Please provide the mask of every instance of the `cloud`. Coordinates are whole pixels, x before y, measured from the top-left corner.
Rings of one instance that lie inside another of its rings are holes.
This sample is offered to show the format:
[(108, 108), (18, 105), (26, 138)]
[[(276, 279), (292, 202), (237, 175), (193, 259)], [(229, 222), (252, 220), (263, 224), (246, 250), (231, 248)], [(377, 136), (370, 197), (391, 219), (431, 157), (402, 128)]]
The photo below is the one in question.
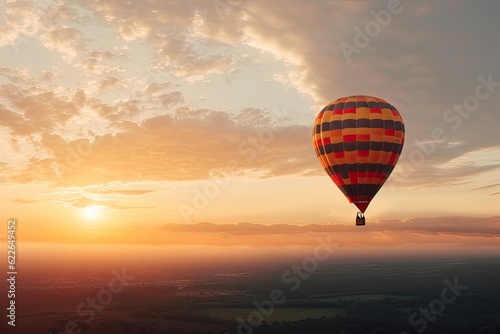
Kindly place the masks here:
[(217, 51), (228, 46), (211, 40), (207, 40), (205, 36), (200, 36), (196, 31), (201, 19), (200, 13), (208, 9), (208, 13), (213, 11), (212, 4), (203, 2), (196, 3), (189, 1), (181, 3), (171, 3), (159, 1), (154, 1), (146, 4), (139, 1), (130, 1), (124, 6), (122, 1), (107, 1), (105, 5), (97, 1), (81, 1), (82, 6), (104, 21), (115, 30), (119, 37), (128, 43), (137, 40), (148, 41), (156, 56), (152, 63), (155, 67), (168, 71), (176, 76), (180, 76), (189, 81), (202, 80), (208, 73), (224, 73), (234, 62), (231, 56)]
[(476, 180), (480, 175), (489, 173), (500, 168), (500, 164), (495, 164), (482, 166), (478, 166), (471, 163), (465, 163), (451, 167), (441, 167), (438, 163), (432, 164), (432, 162), (425, 163), (425, 166), (416, 166), (407, 161), (398, 161), (398, 165), (395, 169), (389, 180), (394, 185), (424, 188), (441, 187), (445, 185), (457, 185), (469, 183)]
[(94, 205), (98, 204), (97, 201), (84, 197), (73, 197), (75, 198), (71, 198), (64, 200), (61, 202), (76, 208), (83, 208)]
[[(2, 139), (8, 143), (7, 148), (17, 152), (17, 156), (24, 157), (22, 164), (7, 166), (9, 182), (29, 183), (39, 181), (62, 186), (100, 184), (116, 181), (189, 180), (208, 178), (213, 169), (227, 169), (230, 164), (235, 168), (232, 172), (243, 174), (253, 173), (261, 177), (309, 173), (311, 169), (321, 172), (310, 143), (310, 127), (295, 125), (283, 126), (280, 119), (270, 111), (257, 108), (245, 108), (239, 111), (229, 112), (206, 109), (194, 109), (186, 105), (184, 94), (173, 90), (174, 86), (168, 83), (153, 83), (140, 85), (138, 98), (107, 100), (82, 87), (70, 89), (52, 83), (48, 84), (31, 78), (29, 82), (0, 85), (0, 96), (4, 102), (0, 105), (0, 124), (6, 131)], [(129, 86), (133, 80), (117, 78), (101, 81), (101, 94)], [(14, 83), (21, 74), (7, 71), (10, 79)]]
[(90, 191), (93, 193), (102, 194), (111, 194), (130, 195), (142, 195), (148, 193), (154, 192), (156, 190), (138, 189), (111, 189), (107, 190), (94, 190)]
[(119, 59), (127, 59), (127, 53), (123, 50), (112, 51), (108, 50), (92, 50), (87, 53), (85, 58), (79, 61), (74, 65), (83, 71), (81, 72), (90, 75), (100, 75), (104, 74), (109, 75), (114, 74), (125, 71), (122, 67), (115, 65), (110, 65), (111, 61)]
[[(150, 240), (154, 243), (182, 244), (186, 242), (203, 244), (232, 245), (264, 245), (268, 246), (303, 245), (315, 245), (318, 239), (329, 235), (334, 245), (339, 247), (350, 246), (360, 246), (364, 247), (377, 246), (390, 246), (408, 244), (478, 244), (499, 246), (495, 239), (500, 237), (500, 221), (496, 218), (439, 217), (441, 218), (413, 218), (404, 222), (399, 220), (383, 221), (368, 224), (361, 229), (355, 226), (337, 225), (305, 225), (301, 226), (284, 224), (264, 225), (248, 223), (230, 224), (218, 225), (220, 224), (203, 223), (192, 225), (166, 225), (157, 228), (159, 239)], [(175, 241), (166, 236), (175, 236)]]
[(48, 48), (49, 50), (54, 49), (61, 53), (64, 59), (69, 62), (76, 58), (79, 52), (85, 48), (85, 43), (83, 39), (83, 33), (79, 30), (75, 28), (67, 27), (62, 28), (54, 28), (48, 31), (42, 39), (44, 46)]
[[(429, 248), (442, 249), (448, 245), (461, 246), (462, 251), (469, 252), (471, 246), (491, 247), (492, 251), (499, 251), (497, 240), (500, 236), (500, 220), (498, 216), (490, 218), (449, 217), (423, 218), (413, 218), (405, 221), (391, 220), (372, 222), (361, 228), (353, 225), (293, 225), (285, 224), (265, 225), (249, 223), (225, 224), (200, 223), (191, 225), (181, 224), (170, 224), (159, 226), (144, 226), (100, 227), (98, 233), (93, 234), (83, 233), (75, 233), (68, 235), (64, 242), (141, 244), (156, 245), (160, 244), (177, 245), (212, 245), (220, 247), (229, 246), (277, 247), (294, 246), (313, 246), (318, 244), (318, 240), (330, 240), (331, 245), (341, 250), (345, 247), (356, 247), (360, 250), (368, 250), (372, 247), (385, 246), (400, 246), (417, 247), (424, 244)], [(67, 201), (73, 206), (81, 208), (90, 205), (101, 205), (110, 207), (109, 203), (96, 202), (80, 197)], [(24, 238), (29, 241), (40, 240), (34, 235), (28, 235)], [(59, 242), (61, 240), (46, 240)]]
[[(299, 1), (284, 8), (279, 2), (244, 2), (236, 11), (256, 13), (236, 22), (231, 21), (232, 28), (250, 36), (250, 44), (268, 51), (294, 64), (298, 79), (295, 83), (300, 91), (307, 92), (315, 99), (319, 107), (340, 96), (364, 93), (385, 98), (398, 107), (406, 121), (407, 138), (402, 157), (408, 160), (412, 152), (421, 150), (417, 143), (431, 139), (434, 128), (442, 128), (448, 141), (433, 144), (434, 148), (422, 164), (411, 164), (417, 170), (400, 186), (430, 186), (443, 183), (454, 184), (459, 180), (488, 172), (495, 167), (462, 166), (451, 172), (449, 177), (436, 167), (471, 152), (487, 147), (499, 147), (499, 138), (492, 138), (491, 133), (498, 131), (499, 114), (494, 112), (495, 98), (481, 102), (479, 108), (470, 116), (464, 117), (458, 129), (444, 119), (446, 112), (456, 104), (462, 104), (467, 97), (474, 94), (479, 75), (485, 77), (492, 74), (496, 81), (500, 81), (500, 72), (491, 66), (491, 52), (477, 53), (469, 50), (491, 50), (492, 26), (497, 18), (484, 12), (478, 17), (480, 8), (470, 8), (469, 18), (465, 19), (462, 5), (453, 6), (427, 3), (403, 3), (401, 14), (393, 15), (387, 27), (381, 27), (380, 33), (370, 39), (368, 46), (361, 49), (359, 54), (353, 54), (351, 63), (347, 62), (339, 47), (341, 41), (354, 45), (356, 34), (355, 27), (365, 30), (365, 23), (376, 21), (372, 13), (386, 9), (380, 3), (344, 2), (317, 2), (305, 5)], [(469, 29), (460, 34), (451, 34), (448, 29), (444, 29), (442, 17), (452, 11), (460, 20), (451, 19), (447, 24), (462, 31), (460, 27), (465, 22), (470, 25), (480, 22), (477, 28), (489, 37), (480, 39)], [(425, 27), (418, 25), (413, 13), (426, 16), (430, 22)], [(449, 146), (448, 142), (464, 144)], [(461, 71), (453, 70), (460, 67)]]
[(34, 35), (35, 33), (42, 25), (40, 13), (35, 6), (33, 6), (28, 2), (10, 2), (2, 5), (3, 13), (2, 26), (0, 29), (0, 46), (12, 44), (21, 34), (29, 37)]
[(0, 66), (0, 75), (6, 79), (13, 84), (27, 84), (32, 83), (29, 73), (30, 72), (25, 69), (13, 68), (3, 67), (5, 66)]
[(63, 205), (81, 209), (86, 208), (90, 206), (98, 206), (102, 208), (123, 209), (149, 209), (154, 207), (148, 206), (143, 206), (125, 205), (121, 204), (114, 200), (110, 200), (94, 199), (83, 196), (76, 196), (76, 197), (60, 200), (53, 202), (58, 205)]
[[(228, 5), (222, 13), (209, 1), (160, 2), (83, 0), (74, 5), (58, 4), (47, 8), (33, 2), (5, 4), (6, 18), (0, 45), (8, 45), (20, 36), (37, 40), (48, 50), (57, 52), (68, 62), (59, 71), (52, 66), (44, 70), (37, 81), (26, 69), (0, 68), (0, 73), (7, 82), (0, 86), (0, 125), (8, 130), (11, 149), (25, 152), (24, 167), (9, 168), (9, 175), (19, 182), (47, 181), (70, 185), (117, 180), (172, 180), (205, 178), (213, 168), (223, 168), (235, 161), (239, 171), (261, 177), (296, 174), (307, 175), (320, 173), (310, 142), (308, 126), (292, 124), (279, 129), (262, 108), (247, 106), (232, 111), (196, 106), (188, 92), (192, 83), (209, 83), (215, 75), (224, 77), (244, 68), (248, 58), (265, 53), (292, 67), (288, 72), (281, 69), (275, 79), (312, 97), (318, 109), (339, 96), (364, 93), (384, 97), (399, 108), (407, 125), (407, 138), (401, 161), (393, 177), (399, 186), (429, 186), (462, 183), (497, 169), (498, 165), (457, 164), (447, 169), (439, 167), (487, 147), (500, 147), (500, 139), (494, 136), (500, 116), (496, 111), (496, 95), (481, 102), (478, 109), (463, 119), (457, 129), (443, 119), (446, 112), (475, 92), (479, 76), (500, 78), (495, 57), (497, 53), (494, 10), (498, 5), (469, 6), (434, 3), (404, 3), (402, 13), (391, 16), (391, 21), (347, 62), (339, 43), (355, 43), (356, 27), (364, 29), (367, 22), (375, 21), (373, 13), (386, 9), (382, 3), (354, 1), (317, 1), (308, 3), (293, 0), (286, 6), (272, 1), (247, 1)], [(414, 152), (422, 154), (422, 142), (433, 152), (424, 155), (423, 163), (412, 163)], [(442, 128), (447, 140), (432, 142), (432, 130)], [(266, 128), (272, 133), (272, 140), (264, 145), (261, 140)], [(241, 58), (242, 49), (253, 49)], [(453, 9), (455, 19), (447, 18)], [(134, 68), (136, 59), (142, 68)], [(428, 24), (420, 25), (423, 16)], [(20, 142), (30, 143), (21, 149)]]
[(373, 228), (378, 229), (395, 231), (410, 231), (422, 233), (458, 235), (464, 236), (471, 235), (471, 236), (478, 235), (488, 237), (494, 236), (498, 237), (500, 233), (500, 222), (497, 217), (487, 218), (450, 217), (441, 217), (437, 218), (413, 218), (402, 222), (398, 220), (388, 221), (380, 221), (378, 225)]
[(38, 201), (33, 199), (19, 198), (17, 198), (13, 200), (15, 202), (21, 204), (28, 204), (35, 203)]
[(500, 186), (500, 183), (495, 183), (497, 184), (493, 184), (485, 186), (479, 187), (472, 189), (473, 191), (478, 190), (488, 189), (491, 188)]
[[(53, 153), (54, 157), (38, 161), (33, 161), (33, 165), (45, 170), (44, 177), (53, 172), (52, 180), (59, 178), (63, 185), (76, 185), (99, 184), (115, 181), (134, 181), (202, 179), (210, 177), (210, 171), (218, 169), (227, 169), (229, 165), (235, 166), (234, 172), (242, 173), (253, 170), (261, 171), (262, 176), (298, 174), (310, 169), (319, 169), (310, 146), (310, 129), (306, 127), (292, 126), (282, 129), (271, 127), (248, 128), (240, 124), (237, 117), (233, 118), (225, 113), (207, 110), (191, 110), (170, 115), (157, 116), (140, 123), (124, 123), (122, 131), (114, 135), (108, 134), (96, 137), (94, 143), (84, 139), (67, 141), (56, 135), (42, 135), (41, 144)], [(26, 173), (18, 178), (22, 182)], [(54, 172), (53, 168), (59, 168), (58, 174)], [(180, 168), (186, 172), (179, 173)]]
[(13, 135), (24, 136), (34, 135), (36, 133), (51, 133), (58, 126), (62, 125), (74, 116), (79, 115), (78, 106), (72, 99), (78, 97), (75, 95), (60, 95), (49, 90), (45, 90), (41, 87), (26, 87), (10, 84), (12, 85), (0, 85), (0, 96), (3, 100), (2, 112), (0, 115), (0, 124), (12, 131)]

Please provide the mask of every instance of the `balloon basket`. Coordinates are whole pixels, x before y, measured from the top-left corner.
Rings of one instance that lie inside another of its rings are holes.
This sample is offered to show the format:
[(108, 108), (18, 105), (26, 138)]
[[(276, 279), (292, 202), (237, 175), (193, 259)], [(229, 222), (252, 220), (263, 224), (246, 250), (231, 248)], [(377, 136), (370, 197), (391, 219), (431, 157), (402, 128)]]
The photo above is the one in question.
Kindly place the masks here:
[(362, 212), (358, 212), (356, 218), (356, 226), (362, 226), (366, 225), (365, 220), (364, 214)]

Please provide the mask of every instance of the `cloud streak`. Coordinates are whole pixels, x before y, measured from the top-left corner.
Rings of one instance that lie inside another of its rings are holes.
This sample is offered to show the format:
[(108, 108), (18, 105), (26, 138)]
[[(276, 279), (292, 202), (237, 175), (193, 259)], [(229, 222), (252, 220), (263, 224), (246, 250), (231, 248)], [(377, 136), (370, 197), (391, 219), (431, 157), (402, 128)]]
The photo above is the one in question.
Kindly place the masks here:
[[(131, 226), (116, 228), (101, 227), (93, 233), (78, 233), (68, 236), (63, 242), (145, 244), (241, 246), (272, 246), (277, 247), (299, 245), (316, 245), (318, 237), (330, 236), (331, 243), (338, 247), (366, 247), (428, 244), (475, 245), (479, 244), (498, 248), (498, 238), (500, 238), (500, 220), (498, 216), (489, 218), (449, 217), (425, 218), (413, 218), (405, 221), (395, 220), (390, 220), (371, 222), (362, 228), (337, 224), (321, 225), (314, 224), (301, 226), (285, 224), (265, 225), (249, 223), (224, 224), (201, 223), (192, 225), (178, 224), (145, 227), (141, 225), (137, 227)], [(83, 197), (77, 197), (66, 202), (79, 208), (91, 205), (103, 205), (110, 206), (110, 202), (100, 202), (92, 201)], [(42, 240), (34, 235), (28, 235), (27, 241), (44, 241), (57, 242), (58, 240)]]

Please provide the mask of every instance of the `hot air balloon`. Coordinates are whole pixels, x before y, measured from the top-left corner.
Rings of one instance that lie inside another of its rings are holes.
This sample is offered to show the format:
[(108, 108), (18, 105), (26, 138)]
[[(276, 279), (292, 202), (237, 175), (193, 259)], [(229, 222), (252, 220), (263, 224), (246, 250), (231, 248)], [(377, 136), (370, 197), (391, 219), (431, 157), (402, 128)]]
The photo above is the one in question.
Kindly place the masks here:
[(359, 95), (340, 98), (330, 103), (320, 111), (315, 120), (312, 136), (313, 143), (318, 159), (326, 172), (350, 202), (354, 204), (359, 210), (356, 217), (356, 225), (365, 225), (364, 213), (372, 200), (394, 169), (403, 148), (405, 132), (402, 118), (396, 108), (381, 98)]

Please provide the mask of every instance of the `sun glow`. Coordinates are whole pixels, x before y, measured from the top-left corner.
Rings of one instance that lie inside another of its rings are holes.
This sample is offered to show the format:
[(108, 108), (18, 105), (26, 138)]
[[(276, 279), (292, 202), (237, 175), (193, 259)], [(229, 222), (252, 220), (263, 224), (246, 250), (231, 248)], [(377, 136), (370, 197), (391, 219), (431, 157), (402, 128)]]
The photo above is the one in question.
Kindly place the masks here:
[(83, 210), (83, 214), (85, 218), (93, 220), (98, 219), (100, 216), (100, 207), (95, 205), (90, 205), (92, 206), (85, 207)]

